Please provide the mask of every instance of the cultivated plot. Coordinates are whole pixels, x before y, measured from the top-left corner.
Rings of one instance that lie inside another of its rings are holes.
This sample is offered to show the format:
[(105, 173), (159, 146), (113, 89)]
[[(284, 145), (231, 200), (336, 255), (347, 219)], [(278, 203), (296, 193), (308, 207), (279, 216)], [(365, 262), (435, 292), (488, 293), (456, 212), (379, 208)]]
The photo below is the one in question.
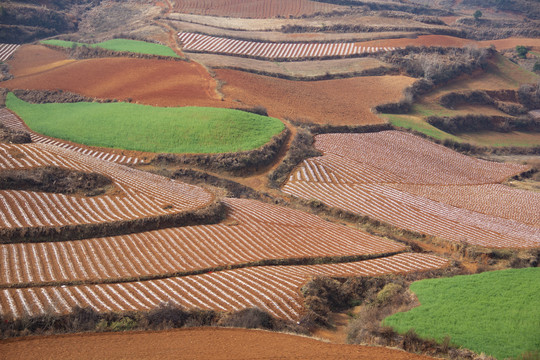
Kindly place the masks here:
[(0, 61), (5, 61), (10, 58), (10, 57), (20, 46), (21, 45), (15, 44), (6, 44), (0, 43)]
[(49, 283), (85, 281), (100, 282), (116, 279), (129, 279), (197, 271), (234, 265), (261, 264), (269, 260), (277, 263), (292, 259), (327, 258), (366, 258), (397, 253), (406, 250), (403, 245), (344, 226), (321, 220), (319, 217), (298, 211), (250, 200), (224, 199), (229, 218), (224, 223), (212, 225), (202, 225), (172, 228), (119, 236), (60, 242), (0, 245), (0, 261), (3, 269), (0, 273), (0, 286), (21, 286), (25, 284), (34, 286)]
[[(284, 192), (307, 199), (316, 198), (331, 206), (338, 207), (383, 221), (401, 228), (437, 236), (448, 240), (492, 247), (526, 248), (540, 246), (540, 196), (496, 184), (527, 169), (527, 166), (496, 163), (470, 158), (410, 134), (393, 131), (365, 134), (330, 134), (317, 136), (315, 146), (324, 152), (324, 156), (306, 160), (295, 170), (283, 188)], [(454, 197), (458, 185), (465, 189), (458, 198)], [(501, 191), (501, 196), (494, 195), (497, 190)], [(465, 204), (475, 200), (475, 204)], [(470, 198), (465, 194), (474, 194)]]
[(303, 266), (256, 267), (150, 281), (80, 286), (58, 286), (17, 289), (5, 289), (0, 292), (0, 313), (6, 318), (16, 318), (28, 315), (37, 315), (47, 313), (65, 313), (71, 311), (75, 306), (90, 307), (100, 312), (113, 311), (147, 310), (157, 307), (160, 303), (171, 302), (186, 308), (212, 309), (218, 311), (230, 311), (253, 307), (259, 307), (276, 317), (297, 321), (303, 312), (303, 301), (298, 289), (312, 276), (375, 276), (385, 274), (423, 271), (441, 268), (448, 264), (447, 260), (432, 255), (407, 253), (383, 258), (350, 263)]
[(141, 157), (130, 155), (123, 155), (121, 151), (115, 151), (111, 149), (106, 151), (102, 150), (96, 150), (66, 141), (60, 139), (50, 138), (34, 132), (27, 127), (22, 120), (5, 108), (0, 108), (0, 123), (10, 129), (18, 131), (24, 131), (29, 132), (32, 142), (37, 143), (49, 144), (60, 147), (87, 155), (95, 157), (99, 159), (113, 162), (121, 164), (136, 164), (142, 162)]
[(247, 18), (267, 18), (297, 16), (307, 15), (319, 12), (328, 12), (339, 9), (345, 9), (346, 7), (308, 0), (253, 0), (245, 1), (235, 0), (231, 1), (227, 0), (182, 0), (174, 2), (174, 11), (182, 13)]
[(102, 160), (52, 145), (38, 144), (28, 144), (20, 145), (0, 144), (0, 169), (26, 169), (44, 166), (55, 166), (87, 172), (99, 173), (112, 179), (120, 193), (116, 194), (91, 197), (72, 196), (54, 193), (5, 190), (0, 191), (0, 229), (35, 227), (44, 227), (112, 222), (152, 217), (201, 208), (211, 203), (214, 196), (201, 188), (175, 181), (159, 176)]
[(311, 58), (316, 58), (338, 56), (347, 56), (366, 53), (373, 53), (381, 51), (390, 51), (396, 49), (393, 47), (362, 46), (361, 43), (346, 42), (332, 43), (282, 43), (260, 42), (248, 41), (217, 37), (202, 34), (181, 32), (177, 34), (183, 45), (183, 51), (190, 51), (235, 55), (250, 56), (259, 58), (286, 59)]

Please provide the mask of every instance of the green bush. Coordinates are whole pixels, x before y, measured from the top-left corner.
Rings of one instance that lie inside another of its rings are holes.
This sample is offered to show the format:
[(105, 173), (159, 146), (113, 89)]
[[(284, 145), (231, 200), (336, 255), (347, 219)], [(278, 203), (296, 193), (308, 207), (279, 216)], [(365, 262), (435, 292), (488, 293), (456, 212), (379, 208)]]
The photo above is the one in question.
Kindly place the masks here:
[(135, 329), (138, 325), (136, 321), (129, 317), (124, 317), (118, 321), (112, 322), (109, 326), (109, 328), (113, 331), (126, 331)]
[(518, 45), (516, 47), (516, 51), (519, 57), (522, 58), (526, 58), (527, 55), (529, 50), (526, 46)]

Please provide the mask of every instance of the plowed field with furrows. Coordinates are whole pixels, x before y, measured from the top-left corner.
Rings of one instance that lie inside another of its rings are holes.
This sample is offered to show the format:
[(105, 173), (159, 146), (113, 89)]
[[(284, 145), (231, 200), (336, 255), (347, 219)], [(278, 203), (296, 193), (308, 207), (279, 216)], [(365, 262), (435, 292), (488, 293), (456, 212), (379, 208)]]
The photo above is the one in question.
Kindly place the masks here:
[(28, 168), (51, 165), (83, 171), (100, 173), (112, 179), (121, 194), (90, 197), (69, 196), (61, 194), (51, 193), (5, 190), (0, 192), (0, 228), (32, 227), (39, 226), (55, 226), (75, 224), (102, 223), (176, 213), (185, 210), (195, 209), (209, 204), (214, 199), (210, 193), (198, 187), (170, 180), (166, 178), (105, 161), (54, 146), (42, 144), (16, 145), (0, 144), (0, 168)]
[(326, 124), (353, 125), (380, 124), (383, 120), (371, 111), (372, 107), (383, 103), (399, 101), (403, 96), (403, 89), (412, 84), (415, 79), (405, 76), (364, 76), (351, 78), (316, 81), (294, 81), (276, 78), (227, 69), (215, 69), (217, 76), (224, 84), (221, 90), (231, 102), (239, 101), (245, 105), (266, 107), (270, 115), (275, 117)]
[(385, 131), (376, 133), (360, 134), (327, 134), (317, 136), (315, 146), (325, 154), (335, 155), (330, 162), (339, 156), (345, 161), (352, 161), (360, 166), (366, 166), (379, 172), (361, 171), (357, 176), (367, 176), (366, 181), (353, 181), (358, 182), (428, 184), (438, 184), (442, 185), (457, 184), (476, 184), (497, 183), (528, 169), (527, 165), (503, 164), (472, 158), (408, 133), (396, 131)]
[(279, 43), (247, 41), (225, 38), (193, 33), (179, 32), (178, 36), (183, 45), (183, 51), (191, 51), (237, 55), (250, 56), (262, 58), (287, 58), (291, 59), (336, 56), (346, 56), (365, 53), (371, 53), (394, 50), (396, 48), (390, 47), (360, 46), (361, 43), (346, 43), (342, 42), (338, 43)]
[(492, 184), (469, 186), (452, 185), (447, 186), (413, 185), (391, 184), (393, 188), (436, 201), (477, 212), (517, 221), (525, 224), (540, 227), (540, 193), (538, 192), (521, 190), (500, 184)]
[(131, 278), (150, 275), (171, 274), (272, 259), (357, 256), (397, 253), (406, 249), (403, 245), (343, 226), (324, 221), (318, 217), (302, 212), (250, 200), (224, 199), (228, 212), (228, 220), (221, 224), (173, 228), (120, 236), (74, 241), (43, 243), (0, 245), (0, 263), (3, 269), (0, 273), (0, 286), (19, 286), (23, 284), (39, 285), (46, 283), (93, 280), (98, 281)]
[(21, 45), (15, 44), (0, 44), (0, 61), (6, 61), (20, 46)]
[[(95, 157), (102, 160), (110, 161), (121, 164), (136, 164), (142, 161), (141, 159), (135, 156), (125, 155), (121, 152), (112, 150), (110, 151), (100, 151), (77, 145), (59, 139), (55, 139), (43, 136), (32, 131), (15, 115), (8, 110), (4, 108), (0, 110), (0, 123), (9, 128), (15, 130), (25, 131), (29, 133), (33, 142), (36, 143), (50, 144), (78, 152)], [(130, 154), (127, 151), (125, 153)]]
[(174, 2), (173, 11), (181, 13), (218, 16), (248, 18), (267, 18), (297, 16), (312, 14), (319, 12), (328, 12), (338, 9), (344, 9), (345, 7), (325, 3), (306, 0), (225, 0), (178, 0)]
[[(327, 204), (374, 218), (405, 229), (437, 236), (452, 241), (464, 241), (481, 246), (523, 248), (540, 246), (540, 233), (539, 220), (540, 197), (530, 192), (508, 188), (495, 184), (528, 168), (524, 166), (493, 163), (464, 156), (415, 136), (394, 131), (367, 134), (330, 134), (317, 136), (315, 146), (324, 152), (324, 156), (305, 160), (293, 174), (283, 188), (286, 193), (308, 199), (315, 198)], [(447, 184), (459, 185), (464, 190), (458, 195), (460, 190)], [(496, 191), (502, 191), (498, 197)]]
[(145, 310), (157, 307), (161, 303), (170, 301), (186, 308), (192, 307), (222, 311), (237, 310), (250, 307), (258, 307), (267, 311), (274, 316), (292, 320), (298, 320), (303, 310), (303, 301), (298, 289), (312, 276), (373, 276), (391, 273), (402, 273), (442, 268), (448, 264), (447, 260), (433, 255), (406, 253), (389, 257), (350, 263), (302, 266), (255, 267), (160, 280), (100, 285), (49, 287), (39, 287), (23, 289), (5, 289), (0, 292), (0, 313), (7, 318), (16, 318), (28, 315), (38, 315), (46, 312), (67, 313), (76, 306), (85, 307), (89, 306), (100, 312), (112, 311)]

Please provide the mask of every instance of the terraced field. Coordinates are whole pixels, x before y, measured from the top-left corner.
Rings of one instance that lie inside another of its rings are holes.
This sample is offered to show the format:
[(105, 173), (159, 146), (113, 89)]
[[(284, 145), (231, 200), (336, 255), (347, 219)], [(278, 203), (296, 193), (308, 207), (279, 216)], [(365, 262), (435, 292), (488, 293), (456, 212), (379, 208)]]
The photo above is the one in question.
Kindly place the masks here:
[[(278, 317), (296, 321), (304, 310), (299, 288), (310, 276), (323, 275), (354, 276), (429, 270), (446, 266), (447, 260), (431, 255), (403, 253), (405, 246), (357, 230), (324, 221), (315, 216), (251, 200), (224, 199), (229, 217), (221, 224), (180, 227), (101, 238), (80, 240), (0, 245), (0, 288), (0, 314), (7, 318), (69, 312), (74, 306), (89, 306), (99, 311), (149, 310), (163, 302), (171, 301), (188, 308), (193, 307), (226, 311), (258, 306)], [(201, 188), (184, 184), (55, 146), (37, 143), (20, 145), (0, 144), (0, 169), (31, 169), (50, 165), (102, 174), (112, 179), (119, 192), (93, 197), (71, 196), (53, 193), (12, 190), (0, 190), (0, 229), (104, 223), (156, 216), (203, 207), (213, 201), (213, 196)], [(297, 261), (309, 258), (358, 262), (320, 265), (292, 266), (252, 266), (268, 264), (284, 264), (289, 259)], [(223, 270), (230, 266), (245, 267), (234, 270)]]
[(307, 0), (258, 0), (240, 1), (236, 0), (232, 1), (228, 0), (181, 0), (174, 2), (174, 11), (182, 13), (231, 17), (262, 18), (267, 18), (297, 16), (312, 14), (318, 12), (329, 12), (333, 10), (346, 8), (345, 7)]
[(139, 154), (135, 155), (126, 151), (120, 151), (112, 149), (101, 150), (92, 149), (84, 146), (59, 139), (50, 138), (34, 132), (29, 129), (20, 118), (4, 108), (0, 108), (0, 123), (10, 129), (29, 132), (33, 143), (40, 143), (53, 145), (94, 157), (98, 159), (109, 161), (121, 164), (137, 164), (143, 161)]
[[(267, 108), (269, 114), (282, 119), (286, 118), (301, 121), (308, 121), (321, 124), (358, 125), (375, 124), (384, 123), (383, 119), (373, 113), (370, 108), (382, 103), (398, 101), (403, 97), (402, 93), (403, 89), (412, 84), (415, 79), (405, 76), (362, 76), (353, 78), (318, 81), (293, 81), (226, 69), (214, 70), (220, 80), (224, 81), (223, 92), (226, 100), (238, 101), (251, 106), (261, 105)], [(367, 91), (369, 88), (369, 96), (359, 96)]]
[(324, 152), (323, 157), (305, 160), (291, 176), (283, 188), (284, 192), (307, 199), (316, 198), (328, 204), (374, 218), (402, 228), (437, 236), (448, 240), (492, 247), (523, 248), (540, 246), (540, 196), (534, 193), (517, 190), (498, 184), (507, 178), (526, 170), (527, 166), (488, 162), (467, 157), (409, 134), (391, 131), (366, 134), (330, 134), (317, 136), (315, 146)]
[(0, 61), (6, 61), (20, 46), (21, 45), (15, 44), (0, 44)]
[(2, 87), (11, 89), (52, 90), (60, 89), (90, 97), (105, 99), (131, 100), (131, 102), (156, 106), (198, 106), (231, 107), (233, 105), (222, 101), (215, 92), (216, 82), (200, 64), (193, 62), (130, 58), (99, 58), (78, 60), (67, 59), (63, 52), (51, 50), (41, 45), (24, 45), (8, 62), (15, 78), (2, 83)]
[(97, 282), (198, 271), (206, 269), (268, 261), (278, 262), (298, 258), (362, 257), (366, 258), (405, 251), (403, 245), (356, 230), (324, 221), (317, 217), (302, 212), (249, 200), (225, 199), (228, 215), (227, 221), (221, 224), (180, 227), (112, 237), (49, 243), (13, 244), (0, 246), (0, 262), (5, 270), (0, 274), (0, 286), (21, 286), (25, 284), (39, 285), (49, 283), (87, 281)]
[(185, 210), (201, 208), (213, 201), (213, 196), (202, 188), (168, 180), (159, 176), (108, 162), (51, 145), (40, 144), (18, 145), (0, 144), (0, 150), (2, 154), (0, 167), (5, 169), (30, 168), (52, 165), (83, 171), (100, 173), (112, 179), (121, 192), (117, 195), (107, 195), (88, 198), (51, 193), (35, 193), (7, 190), (0, 191), (0, 229), (19, 228), (43, 226), (50, 227), (74, 224), (107, 223), (117, 221), (150, 217), (181, 212)]
[(89, 306), (98, 311), (112, 311), (145, 310), (157, 307), (161, 303), (170, 301), (187, 308), (213, 309), (219, 311), (237, 310), (249, 307), (258, 307), (267, 311), (275, 317), (297, 321), (303, 312), (303, 301), (299, 293), (299, 288), (310, 276), (368, 276), (415, 271), (422, 271), (444, 267), (448, 264), (447, 260), (432, 255), (407, 253), (384, 258), (350, 263), (302, 266), (254, 267), (152, 281), (81, 286), (39, 287), (20, 289), (5, 289), (0, 292), (0, 313), (7, 318), (42, 314), (46, 312), (59, 313), (66, 313), (76, 306), (84, 307)]
[(338, 56), (347, 56), (366, 53), (373, 53), (383, 51), (390, 51), (396, 49), (392, 47), (361, 46), (362, 43), (343, 42), (335, 43), (279, 43), (247, 41), (225, 38), (193, 33), (179, 32), (178, 36), (183, 45), (183, 51), (205, 52), (232, 55), (250, 56), (259, 58), (282, 59), (316, 58)]

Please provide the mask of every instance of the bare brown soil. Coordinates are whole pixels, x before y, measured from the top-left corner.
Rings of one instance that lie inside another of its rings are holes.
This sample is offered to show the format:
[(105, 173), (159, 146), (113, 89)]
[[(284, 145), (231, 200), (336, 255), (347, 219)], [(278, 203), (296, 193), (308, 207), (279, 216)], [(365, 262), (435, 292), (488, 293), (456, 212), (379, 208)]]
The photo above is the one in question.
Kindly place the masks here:
[(99, 333), (22, 338), (0, 342), (0, 351), (6, 359), (127, 359), (240, 359), (359, 359), (426, 360), (431, 358), (388, 348), (351, 345), (330, 344), (310, 338), (293, 335), (257, 330), (218, 328), (194, 328), (176, 330), (149, 332)]
[[(13, 66), (18, 68), (19, 74), (24, 73), (29, 75), (20, 75), (9, 81), (3, 82), (3, 86), (10, 89), (31, 89), (50, 90), (61, 89), (91, 97), (125, 100), (129, 98), (138, 103), (159, 106), (204, 106), (227, 107), (226, 103), (221, 101), (215, 90), (216, 85), (215, 81), (201, 65), (193, 62), (127, 58), (99, 58), (86, 60), (70, 61), (45, 71), (31, 72), (37, 68), (31, 61), (27, 65), (13, 61)], [(40, 68), (45, 68), (52, 64), (42, 64)]]
[(337, 9), (342, 9), (346, 7), (322, 3), (305, 0), (236, 0), (232, 1), (228, 0), (176, 0), (174, 10), (183, 13), (193, 13), (203, 15), (256, 18), (267, 18), (280, 17), (299, 16), (307, 14), (312, 14), (316, 12), (328, 12)]
[(270, 115), (275, 117), (310, 121), (319, 123), (344, 124), (374, 124), (384, 122), (369, 110), (377, 104), (397, 101), (401, 98), (403, 89), (415, 80), (404, 76), (379, 76), (309, 82), (284, 80), (231, 70), (216, 70), (218, 76), (225, 84), (222, 89), (227, 99), (251, 106), (261, 105), (267, 108)]
[(342, 59), (332, 60), (280, 62), (267, 61), (245, 58), (211, 54), (193, 53), (189, 55), (191, 59), (210, 67), (217, 68), (231, 68), (244, 69), (281, 75), (295, 77), (314, 77), (329, 75), (357, 73), (375, 69), (381, 67), (388, 67), (388, 65), (377, 59), (371, 58)]
[(45, 71), (67, 64), (74, 61), (67, 58), (66, 54), (61, 51), (56, 51), (41, 45), (23, 45), (13, 55), (8, 62), (10, 66), (10, 72), (16, 77), (39, 73)]
[(533, 49), (540, 48), (540, 39), (528, 38), (512, 38), (497, 40), (476, 41), (472, 40), (459, 38), (445, 35), (423, 35), (416, 38), (383, 39), (370, 41), (361, 43), (362, 46), (391, 47), (405, 47), (409, 45), (414, 46), (435, 46), (456, 47), (460, 47), (468, 45), (477, 45), (483, 47), (488, 47), (493, 44), (497, 50), (510, 49), (514, 48), (518, 45), (531, 46)]
[[(257, 20), (263, 22), (263, 25), (253, 24), (245, 21), (255, 19), (246, 19), (210, 18), (217, 21), (206, 21), (211, 24), (205, 25), (194, 22), (187, 22), (193, 18), (195, 22), (200, 18), (188, 16), (184, 14), (174, 14), (169, 18), (176, 19), (186, 19), (183, 21), (169, 21), (170, 26), (174, 27), (179, 31), (204, 33), (208, 35), (229, 37), (261, 41), (289, 42), (308, 41), (335, 42), (333, 41), (367, 41), (377, 39), (391, 39), (408, 36), (414, 36), (415, 33), (403, 31), (381, 32), (349, 33), (333, 33), (315, 32), (293, 33), (283, 33), (278, 30), (281, 28), (270, 25), (266, 26), (265, 20)], [(289, 20), (278, 22), (280, 19), (270, 21), (272, 24), (279, 23), (286, 25), (290, 22), (295, 23)], [(228, 26), (227, 28), (215, 27), (214, 23), (223, 26)], [(246, 30), (242, 30), (236, 27), (237, 23)], [(257, 25), (261, 30), (251, 30), (250, 28), (257, 29)], [(234, 26), (235, 30), (229, 29)]]

